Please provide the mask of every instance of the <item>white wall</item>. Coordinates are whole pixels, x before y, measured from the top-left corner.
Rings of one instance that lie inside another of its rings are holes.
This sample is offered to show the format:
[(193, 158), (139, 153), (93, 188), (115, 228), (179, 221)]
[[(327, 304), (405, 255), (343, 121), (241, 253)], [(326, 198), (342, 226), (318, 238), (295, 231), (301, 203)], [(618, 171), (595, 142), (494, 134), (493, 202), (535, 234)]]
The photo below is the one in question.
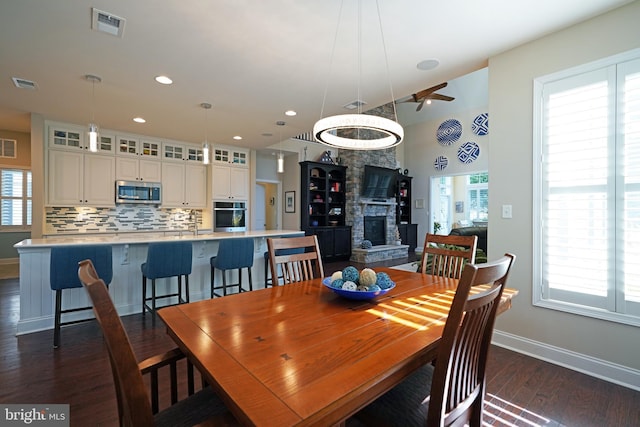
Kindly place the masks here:
[[(526, 340), (534, 340), (536, 351), (570, 357), (584, 364), (586, 370), (594, 367), (622, 371), (625, 367), (633, 370), (628, 373), (631, 384), (640, 388), (640, 329), (634, 327), (532, 306), (532, 186), (532, 81), (536, 77), (640, 47), (640, 2), (636, 1), (622, 8), (491, 58), (489, 62), (489, 109), (491, 144), (489, 152), (490, 193), (488, 250), (490, 260), (508, 251), (518, 256), (508, 285), (520, 291), (513, 303), (513, 309), (498, 318), (496, 329), (520, 337), (520, 344), (526, 344)], [(501, 204), (513, 204), (513, 219), (500, 219)]]
[[(430, 118), (424, 122), (405, 126), (405, 139), (399, 150), (403, 152), (401, 166), (409, 170), (409, 176), (413, 177), (412, 185), (413, 195), (412, 222), (418, 225), (418, 249), (424, 245), (424, 238), (429, 228), (429, 190), (432, 176), (468, 174), (474, 172), (487, 171), (489, 166), (489, 143), (491, 135), (491, 116), (489, 134), (484, 136), (475, 135), (471, 130), (471, 123), (476, 116), (488, 111), (486, 106), (474, 108), (469, 110), (461, 110), (465, 107), (464, 100), (458, 100), (461, 111), (435, 118)], [(436, 134), (438, 129), (443, 120), (455, 118), (461, 123), (463, 131), (459, 140), (448, 146), (439, 145)], [(463, 164), (457, 158), (457, 151), (461, 144), (470, 141), (476, 142), (480, 148), (480, 156), (472, 164)], [(435, 158), (441, 155), (447, 156), (449, 164), (443, 171), (437, 171), (434, 166)], [(424, 200), (424, 209), (416, 209), (415, 200)], [(489, 181), (489, 194), (491, 198), (493, 180), (490, 172)], [(492, 223), (491, 214), (488, 221)], [(486, 79), (484, 85), (489, 84)]]

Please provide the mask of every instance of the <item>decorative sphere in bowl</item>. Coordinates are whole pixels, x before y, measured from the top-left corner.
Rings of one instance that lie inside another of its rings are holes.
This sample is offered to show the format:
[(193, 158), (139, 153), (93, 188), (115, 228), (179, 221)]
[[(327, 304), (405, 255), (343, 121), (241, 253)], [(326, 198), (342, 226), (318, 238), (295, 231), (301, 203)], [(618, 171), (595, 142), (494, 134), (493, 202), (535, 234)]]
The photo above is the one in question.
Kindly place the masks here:
[(331, 278), (326, 276), (322, 283), (329, 289), (340, 296), (348, 299), (357, 300), (368, 300), (373, 299), (385, 294), (395, 287), (395, 284), (392, 284), (389, 288), (385, 289), (380, 289), (372, 291), (353, 290), (349, 290), (340, 288), (335, 288), (331, 286)]

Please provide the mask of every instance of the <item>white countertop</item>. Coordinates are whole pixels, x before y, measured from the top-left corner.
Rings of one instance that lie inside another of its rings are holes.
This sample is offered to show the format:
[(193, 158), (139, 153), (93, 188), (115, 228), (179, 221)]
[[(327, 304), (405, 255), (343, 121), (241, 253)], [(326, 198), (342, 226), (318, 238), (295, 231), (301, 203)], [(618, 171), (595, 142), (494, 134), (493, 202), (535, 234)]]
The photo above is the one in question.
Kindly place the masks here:
[(214, 232), (203, 234), (193, 235), (169, 236), (159, 235), (163, 233), (125, 233), (114, 235), (99, 236), (94, 234), (89, 236), (83, 236), (79, 235), (69, 236), (50, 237), (39, 239), (26, 239), (19, 242), (13, 246), (19, 251), (23, 249), (36, 248), (45, 248), (57, 246), (78, 245), (110, 244), (114, 245), (133, 244), (145, 244), (153, 242), (174, 241), (205, 241), (218, 240), (243, 237), (264, 238), (289, 235), (303, 235), (304, 232), (297, 230), (262, 230), (260, 231), (232, 232)]

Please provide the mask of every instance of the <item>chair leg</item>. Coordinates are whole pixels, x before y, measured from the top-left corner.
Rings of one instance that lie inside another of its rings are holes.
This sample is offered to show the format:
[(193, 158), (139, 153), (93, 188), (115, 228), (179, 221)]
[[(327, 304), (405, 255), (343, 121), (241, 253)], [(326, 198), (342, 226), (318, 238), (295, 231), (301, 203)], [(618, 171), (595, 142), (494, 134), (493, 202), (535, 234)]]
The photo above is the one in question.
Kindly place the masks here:
[(249, 288), (250, 291), (253, 291), (252, 282), (252, 276), (251, 267), (246, 268), (248, 269)]
[(62, 307), (62, 289), (57, 289), (55, 295), (55, 299), (56, 299), (55, 303), (54, 326), (54, 334), (53, 347), (58, 349), (60, 341), (61, 315)]
[(179, 304), (183, 302), (184, 301), (182, 298), (182, 275), (178, 275), (177, 278), (178, 283), (177, 298), (177, 304)]
[(142, 314), (145, 315), (146, 313), (146, 303), (147, 283), (147, 279), (143, 274), (142, 279)]
[(185, 293), (186, 303), (188, 303), (190, 302), (189, 291), (189, 275), (185, 275), (185, 289), (186, 295)]
[(156, 284), (155, 280), (157, 279), (153, 279), (151, 280), (152, 288), (152, 310), (155, 315), (156, 309)]
[(213, 266), (211, 268), (211, 276), (210, 280), (211, 288), (211, 293), (210, 298), (212, 298), (214, 297), (214, 293), (215, 279), (214, 281), (215, 270)]
[(226, 296), (227, 294), (226, 271), (227, 270), (222, 270), (223, 286), (223, 296)]
[(268, 275), (269, 265), (269, 261), (268, 257), (265, 261), (264, 266), (265, 264), (264, 273), (264, 286), (266, 289), (269, 285), (268, 284)]

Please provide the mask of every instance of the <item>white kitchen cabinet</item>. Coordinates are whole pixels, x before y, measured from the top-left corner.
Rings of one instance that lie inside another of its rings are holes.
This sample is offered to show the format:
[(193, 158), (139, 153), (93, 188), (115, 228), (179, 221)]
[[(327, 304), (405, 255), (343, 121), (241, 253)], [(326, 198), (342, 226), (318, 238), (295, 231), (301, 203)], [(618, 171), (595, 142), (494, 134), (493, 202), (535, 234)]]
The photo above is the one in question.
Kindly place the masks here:
[(160, 160), (161, 158), (161, 144), (159, 141), (145, 140), (130, 136), (122, 135), (118, 135), (116, 142), (118, 155), (143, 157)]
[(115, 206), (115, 161), (114, 157), (76, 152), (49, 150), (48, 157), (48, 206), (74, 206), (85, 205), (99, 207), (110, 207)]
[(213, 148), (213, 152), (212, 161), (215, 164), (226, 164), (243, 167), (248, 167), (249, 163), (249, 151), (241, 149), (229, 148), (217, 146)]
[(171, 142), (162, 142), (162, 160), (165, 161), (170, 160), (194, 162), (202, 162), (203, 158), (202, 147), (197, 145), (183, 144)]
[(248, 200), (249, 196), (249, 169), (227, 166), (213, 165), (212, 170), (212, 198), (215, 200), (224, 200), (228, 199), (241, 200)]
[[(49, 148), (70, 150), (75, 151), (89, 151), (89, 146), (88, 129), (76, 126), (58, 123), (48, 122), (49, 140)], [(98, 133), (97, 153), (102, 154), (108, 154), (113, 155), (115, 152), (115, 136), (108, 133)]]
[(116, 157), (116, 180), (134, 181), (157, 182), (161, 182), (162, 167), (162, 163), (156, 160), (151, 160), (139, 159), (131, 157)]
[(194, 208), (207, 208), (206, 182), (206, 167), (201, 165), (169, 162), (162, 163), (162, 207), (169, 207)]

